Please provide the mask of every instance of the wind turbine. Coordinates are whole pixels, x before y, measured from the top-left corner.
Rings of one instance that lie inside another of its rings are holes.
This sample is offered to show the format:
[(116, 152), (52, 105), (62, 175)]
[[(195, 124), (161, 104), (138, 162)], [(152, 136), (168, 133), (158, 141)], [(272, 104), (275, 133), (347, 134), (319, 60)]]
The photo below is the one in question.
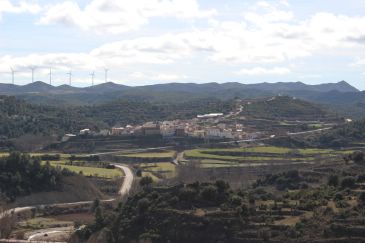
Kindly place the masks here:
[(90, 74), (92, 82), (92, 86), (94, 86), (94, 82), (95, 72), (94, 71), (91, 73)]
[(15, 78), (14, 75), (15, 77), (15, 73), (16, 71), (11, 67), (10, 67), (12, 78), (12, 83), (14, 86), (15, 82)]
[(71, 70), (67, 73), (65, 74), (69, 75), (69, 84), (71, 87), (72, 81), (72, 71)]
[(106, 68), (104, 69), (105, 73), (105, 83), (109, 82), (108, 81), (108, 73), (109, 69)]
[(52, 85), (52, 68), (49, 68), (49, 84)]
[(36, 68), (37, 67), (34, 66), (30, 67), (30, 68), (32, 72), (32, 84), (34, 81), (34, 73), (36, 69)]

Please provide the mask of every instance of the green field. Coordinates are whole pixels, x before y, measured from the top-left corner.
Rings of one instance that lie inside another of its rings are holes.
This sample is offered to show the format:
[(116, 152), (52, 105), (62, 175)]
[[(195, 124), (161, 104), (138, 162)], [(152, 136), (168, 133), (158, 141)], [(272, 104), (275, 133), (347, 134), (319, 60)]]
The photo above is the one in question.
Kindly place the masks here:
[(163, 158), (172, 157), (176, 154), (175, 153), (174, 151), (166, 151), (162, 152), (158, 152), (142, 153), (138, 153), (126, 154), (120, 155), (124, 157), (137, 158)]
[[(350, 150), (339, 150), (337, 151), (329, 149), (294, 149), (281, 147), (267, 146), (255, 146), (257, 147), (237, 148), (231, 148), (223, 149), (219, 148), (201, 149), (196, 149), (185, 151), (185, 157), (188, 159), (194, 159), (198, 160), (202, 168), (240, 167), (245, 167), (269, 165), (272, 161), (273, 164), (278, 163), (313, 163), (321, 158), (329, 158), (337, 156), (342, 156), (343, 154), (347, 154), (351, 152)], [(233, 154), (237, 152), (237, 155)], [(220, 153), (222, 154), (215, 154)]]
[[(256, 147), (240, 148), (218, 149), (199, 149), (189, 150), (184, 153), (188, 157), (200, 157), (204, 158), (227, 159), (231, 159), (233, 160), (243, 156), (220, 155), (212, 154), (215, 152), (220, 152), (224, 153), (225, 152), (229, 153), (230, 152), (253, 153), (260, 153), (264, 155), (267, 154), (274, 154), (284, 156), (291, 153), (293, 154), (306, 155), (312, 155), (312, 156), (316, 155), (327, 154), (335, 152), (335, 151), (328, 149), (293, 149), (280, 147), (264, 146), (260, 146)], [(255, 157), (245, 156), (244, 159), (255, 160), (264, 160), (268, 157), (253, 156)]]
[(176, 167), (174, 164), (167, 162), (159, 162), (157, 163), (142, 163), (141, 162), (140, 167), (144, 172), (149, 173), (151, 173), (160, 174), (160, 175), (165, 177), (166, 178), (171, 178), (175, 176), (176, 176)]
[(84, 176), (93, 176), (105, 178), (113, 178), (117, 177), (124, 176), (124, 174), (121, 170), (117, 169), (110, 169), (94, 167), (84, 166), (79, 166), (69, 165), (65, 164), (65, 161), (53, 161), (49, 163), (54, 167), (58, 167), (65, 168), (73, 172), (78, 173), (82, 172)]

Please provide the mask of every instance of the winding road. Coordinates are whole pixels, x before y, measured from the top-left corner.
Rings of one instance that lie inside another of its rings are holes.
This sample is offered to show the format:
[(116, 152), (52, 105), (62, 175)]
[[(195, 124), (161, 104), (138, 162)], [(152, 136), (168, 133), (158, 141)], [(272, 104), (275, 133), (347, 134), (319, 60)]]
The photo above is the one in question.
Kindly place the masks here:
[[(15, 215), (20, 213), (29, 212), (38, 208), (41, 207), (52, 206), (50, 207), (70, 206), (68, 207), (74, 206), (78, 206), (87, 204), (91, 205), (94, 201), (83, 201), (79, 202), (67, 203), (52, 204), (40, 205), (23, 207), (19, 207), (11, 209), (8, 210), (0, 214), (0, 220), (5, 217), (9, 215)], [(115, 167), (123, 171), (125, 175), (123, 183), (120, 188), (117, 194), (121, 197), (128, 195), (131, 189), (133, 183), (134, 177), (133, 173), (130, 168), (124, 165), (117, 164), (113, 164)], [(28, 237), (28, 241), (32, 241), (39, 237), (39, 236), (43, 236), (45, 234), (49, 234), (47, 235), (54, 234), (62, 232), (57, 230), (53, 230), (51, 231), (44, 231), (38, 232)], [(101, 202), (112, 202), (118, 199), (116, 198), (111, 198), (113, 199), (101, 200)], [(0, 240), (1, 243), (3, 241), (1, 240)]]

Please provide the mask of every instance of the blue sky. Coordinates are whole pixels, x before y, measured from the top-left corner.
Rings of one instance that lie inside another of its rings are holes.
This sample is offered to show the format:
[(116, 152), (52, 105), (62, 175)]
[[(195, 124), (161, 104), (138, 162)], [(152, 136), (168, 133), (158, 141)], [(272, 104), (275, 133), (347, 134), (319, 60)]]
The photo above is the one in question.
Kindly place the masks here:
[(344, 80), (361, 89), (365, 89), (365, 7), (363, 0), (294, 0), (271, 0), (265, 1), (243, 0), (136, 0), (132, 1), (120, 0), (84, 0), (80, 1), (44, 0), (24, 1), (0, 0), (0, 82), (11, 82), (11, 67), (15, 70), (15, 81), (18, 85), (31, 82), (30, 66), (36, 67), (35, 80), (48, 81), (49, 67), (53, 70), (53, 84), (58, 85), (68, 83), (67, 73), (72, 70), (74, 86), (88, 86), (91, 82), (90, 73), (96, 71), (95, 83), (104, 82), (104, 69), (109, 68), (108, 81), (134, 86), (156, 83), (179, 82), (240, 82), (245, 83), (268, 82), (289, 82), (300, 81), (310, 84), (333, 82)]

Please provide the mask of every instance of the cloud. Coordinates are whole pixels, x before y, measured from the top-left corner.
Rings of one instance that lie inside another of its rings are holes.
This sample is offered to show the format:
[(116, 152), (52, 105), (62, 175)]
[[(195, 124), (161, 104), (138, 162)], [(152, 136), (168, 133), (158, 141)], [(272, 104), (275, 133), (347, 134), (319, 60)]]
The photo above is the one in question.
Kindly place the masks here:
[(360, 66), (365, 65), (365, 58), (361, 58), (357, 57), (354, 62), (349, 65), (352, 66)]
[(252, 76), (269, 75), (285, 75), (290, 73), (291, 71), (290, 69), (282, 67), (267, 68), (259, 67), (254, 67), (256, 68), (246, 69), (242, 69), (235, 73), (238, 75), (248, 75)]
[(6, 13), (11, 13), (15, 14), (26, 13), (36, 14), (40, 12), (41, 11), (41, 7), (37, 4), (33, 3), (29, 1), (21, 1), (17, 4), (14, 4), (8, 0), (0, 0), (0, 21), (1, 19), (3, 14)]
[(141, 80), (147, 80), (163, 82), (170, 81), (183, 80), (189, 78), (185, 75), (181, 75), (172, 73), (167, 73), (151, 74), (153, 73), (148, 74), (140, 72), (135, 72), (130, 75), (130, 76), (132, 79)]
[[(9, 71), (9, 65), (19, 69), (27, 69), (33, 65), (43, 67), (51, 66), (57, 69), (91, 70), (106, 67), (115, 69), (131, 65), (147, 64), (168, 66), (178, 62), (189, 62), (193, 60), (207, 64), (211, 62), (223, 65), (244, 65), (248, 64), (257, 68), (240, 70), (241, 75), (283, 75), (288, 73), (289, 69), (278, 66), (300, 59), (316, 55), (344, 55), (348, 56), (365, 51), (365, 44), (363, 40), (365, 35), (365, 17), (359, 16), (348, 16), (322, 12), (314, 14), (303, 20), (298, 20), (288, 6), (281, 4), (275, 4), (271, 2), (259, 2), (255, 7), (244, 12), (239, 20), (221, 21), (216, 19), (207, 26), (181, 32), (160, 34), (138, 37), (107, 43), (83, 53), (62, 53), (34, 54), (22, 56), (0, 56), (0, 69)], [(212, 16), (214, 11), (201, 10), (196, 0), (145, 0), (127, 1), (95, 0), (81, 8), (76, 2), (66, 1), (47, 7), (41, 19), (41, 23), (48, 24), (60, 22), (88, 30), (100, 32), (117, 33), (139, 28), (154, 17), (173, 17), (185, 19)], [(164, 79), (174, 79), (172, 75), (159, 78)], [(4, 7), (5, 0), (0, 0)], [(152, 75), (148, 77), (158, 77)]]
[(39, 69), (47, 69), (51, 67), (56, 70), (68, 70), (72, 69), (85, 70), (91, 70), (95, 68), (100, 68), (104, 67), (104, 62), (95, 57), (88, 54), (80, 53), (52, 53), (48, 54), (33, 54), (19, 57), (7, 55), (0, 58), (0, 72), (6, 72), (10, 70), (10, 67), (15, 69), (16, 71), (21, 72), (28, 71), (32, 67), (36, 67)]
[(163, 74), (159, 74), (153, 77), (152, 80), (159, 81), (173, 81), (185, 79), (188, 77), (184, 75), (180, 75), (168, 73), (161, 73)]
[(206, 18), (215, 15), (215, 10), (201, 10), (197, 0), (136, 0), (132, 1), (124, 0), (93, 0), (82, 9), (75, 1), (64, 1), (55, 5), (49, 6), (40, 19), (39, 23), (47, 25), (52, 24), (63, 24), (80, 28), (86, 31), (91, 31), (99, 33), (106, 33), (117, 34), (139, 29), (142, 26), (148, 23), (150, 18), (161, 17), (171, 17), (181, 19), (189, 19)]

